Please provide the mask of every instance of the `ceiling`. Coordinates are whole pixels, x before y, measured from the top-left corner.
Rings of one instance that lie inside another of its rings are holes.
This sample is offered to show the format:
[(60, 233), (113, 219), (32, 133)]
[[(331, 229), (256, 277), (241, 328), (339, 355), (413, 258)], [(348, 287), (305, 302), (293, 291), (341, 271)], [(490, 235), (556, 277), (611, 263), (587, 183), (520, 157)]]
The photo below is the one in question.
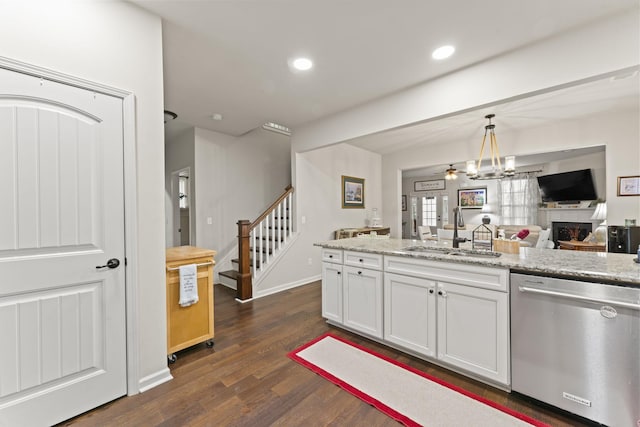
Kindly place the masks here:
[[(237, 0), (128, 0), (163, 18), (163, 36), (165, 108), (178, 114), (178, 118), (167, 124), (167, 138), (193, 126), (237, 136), (248, 132), (270, 121), (295, 129), (304, 124), (435, 78), (616, 13), (638, 7), (638, 0), (539, 0), (533, 1), (487, 0), (480, 2), (465, 0)], [(428, 133), (433, 136), (458, 127), (459, 137), (477, 137), (484, 112), (471, 114), (393, 132), (403, 145), (416, 143)], [(558, 102), (559, 93), (537, 99), (503, 105), (493, 111), (499, 116), (509, 114), (518, 119), (512, 126), (544, 120), (549, 103)], [(301, 54), (314, 60), (314, 68), (307, 72), (291, 72), (287, 62)], [(430, 55), (433, 49), (444, 44), (454, 44), (457, 50), (450, 59), (434, 61)], [(368, 149), (384, 153), (391, 145), (372, 140)], [(567, 92), (570, 98), (563, 103), (577, 105), (583, 94)], [(212, 114), (222, 114), (223, 120), (212, 120)]]

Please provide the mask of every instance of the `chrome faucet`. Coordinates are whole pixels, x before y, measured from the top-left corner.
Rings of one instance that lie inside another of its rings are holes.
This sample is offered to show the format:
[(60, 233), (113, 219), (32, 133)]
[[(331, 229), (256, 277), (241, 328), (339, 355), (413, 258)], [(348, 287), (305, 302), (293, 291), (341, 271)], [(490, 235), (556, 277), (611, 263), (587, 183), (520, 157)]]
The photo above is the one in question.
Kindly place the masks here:
[(466, 238), (459, 238), (458, 235), (458, 216), (460, 212), (459, 211), (459, 206), (457, 206), (453, 209), (454, 217), (454, 228), (452, 244), (453, 248), (459, 248), (459, 243), (464, 242), (468, 241), (467, 240)]

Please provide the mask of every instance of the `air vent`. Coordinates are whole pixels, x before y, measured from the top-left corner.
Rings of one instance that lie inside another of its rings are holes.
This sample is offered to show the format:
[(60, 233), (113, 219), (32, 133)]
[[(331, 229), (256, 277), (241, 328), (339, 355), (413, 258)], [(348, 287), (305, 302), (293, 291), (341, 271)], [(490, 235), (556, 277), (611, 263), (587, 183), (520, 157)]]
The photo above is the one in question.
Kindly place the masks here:
[(262, 125), (263, 129), (271, 131), (282, 134), (287, 136), (291, 136), (291, 130), (287, 127), (276, 123), (270, 122), (268, 122)]

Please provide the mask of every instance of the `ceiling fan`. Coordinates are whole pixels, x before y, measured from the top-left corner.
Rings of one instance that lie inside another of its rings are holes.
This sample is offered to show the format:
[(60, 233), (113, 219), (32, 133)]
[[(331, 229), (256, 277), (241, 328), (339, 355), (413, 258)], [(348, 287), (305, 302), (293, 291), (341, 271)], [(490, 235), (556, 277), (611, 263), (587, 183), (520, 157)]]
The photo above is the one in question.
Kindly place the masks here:
[(448, 169), (445, 172), (445, 179), (448, 180), (453, 180), (457, 179), (457, 169), (453, 167), (453, 164), (450, 164)]

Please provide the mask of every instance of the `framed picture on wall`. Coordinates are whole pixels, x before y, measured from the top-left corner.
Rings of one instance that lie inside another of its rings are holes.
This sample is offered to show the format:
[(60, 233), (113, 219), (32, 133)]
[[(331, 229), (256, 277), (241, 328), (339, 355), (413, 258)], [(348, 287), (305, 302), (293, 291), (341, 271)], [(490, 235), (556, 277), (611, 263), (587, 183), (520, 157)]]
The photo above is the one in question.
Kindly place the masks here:
[(487, 202), (487, 189), (485, 186), (484, 188), (466, 189), (458, 189), (458, 207), (465, 209), (481, 209)]
[(417, 181), (414, 182), (414, 191), (424, 191), (441, 190), (445, 190), (445, 179), (437, 179), (439, 180)]
[(407, 211), (407, 197), (406, 195), (402, 195), (402, 211)]
[(617, 196), (640, 196), (640, 176), (619, 176), (617, 186)]
[(365, 208), (364, 197), (365, 199), (364, 186), (364, 178), (358, 178), (342, 175), (342, 185), (341, 189), (342, 193), (342, 208)]

